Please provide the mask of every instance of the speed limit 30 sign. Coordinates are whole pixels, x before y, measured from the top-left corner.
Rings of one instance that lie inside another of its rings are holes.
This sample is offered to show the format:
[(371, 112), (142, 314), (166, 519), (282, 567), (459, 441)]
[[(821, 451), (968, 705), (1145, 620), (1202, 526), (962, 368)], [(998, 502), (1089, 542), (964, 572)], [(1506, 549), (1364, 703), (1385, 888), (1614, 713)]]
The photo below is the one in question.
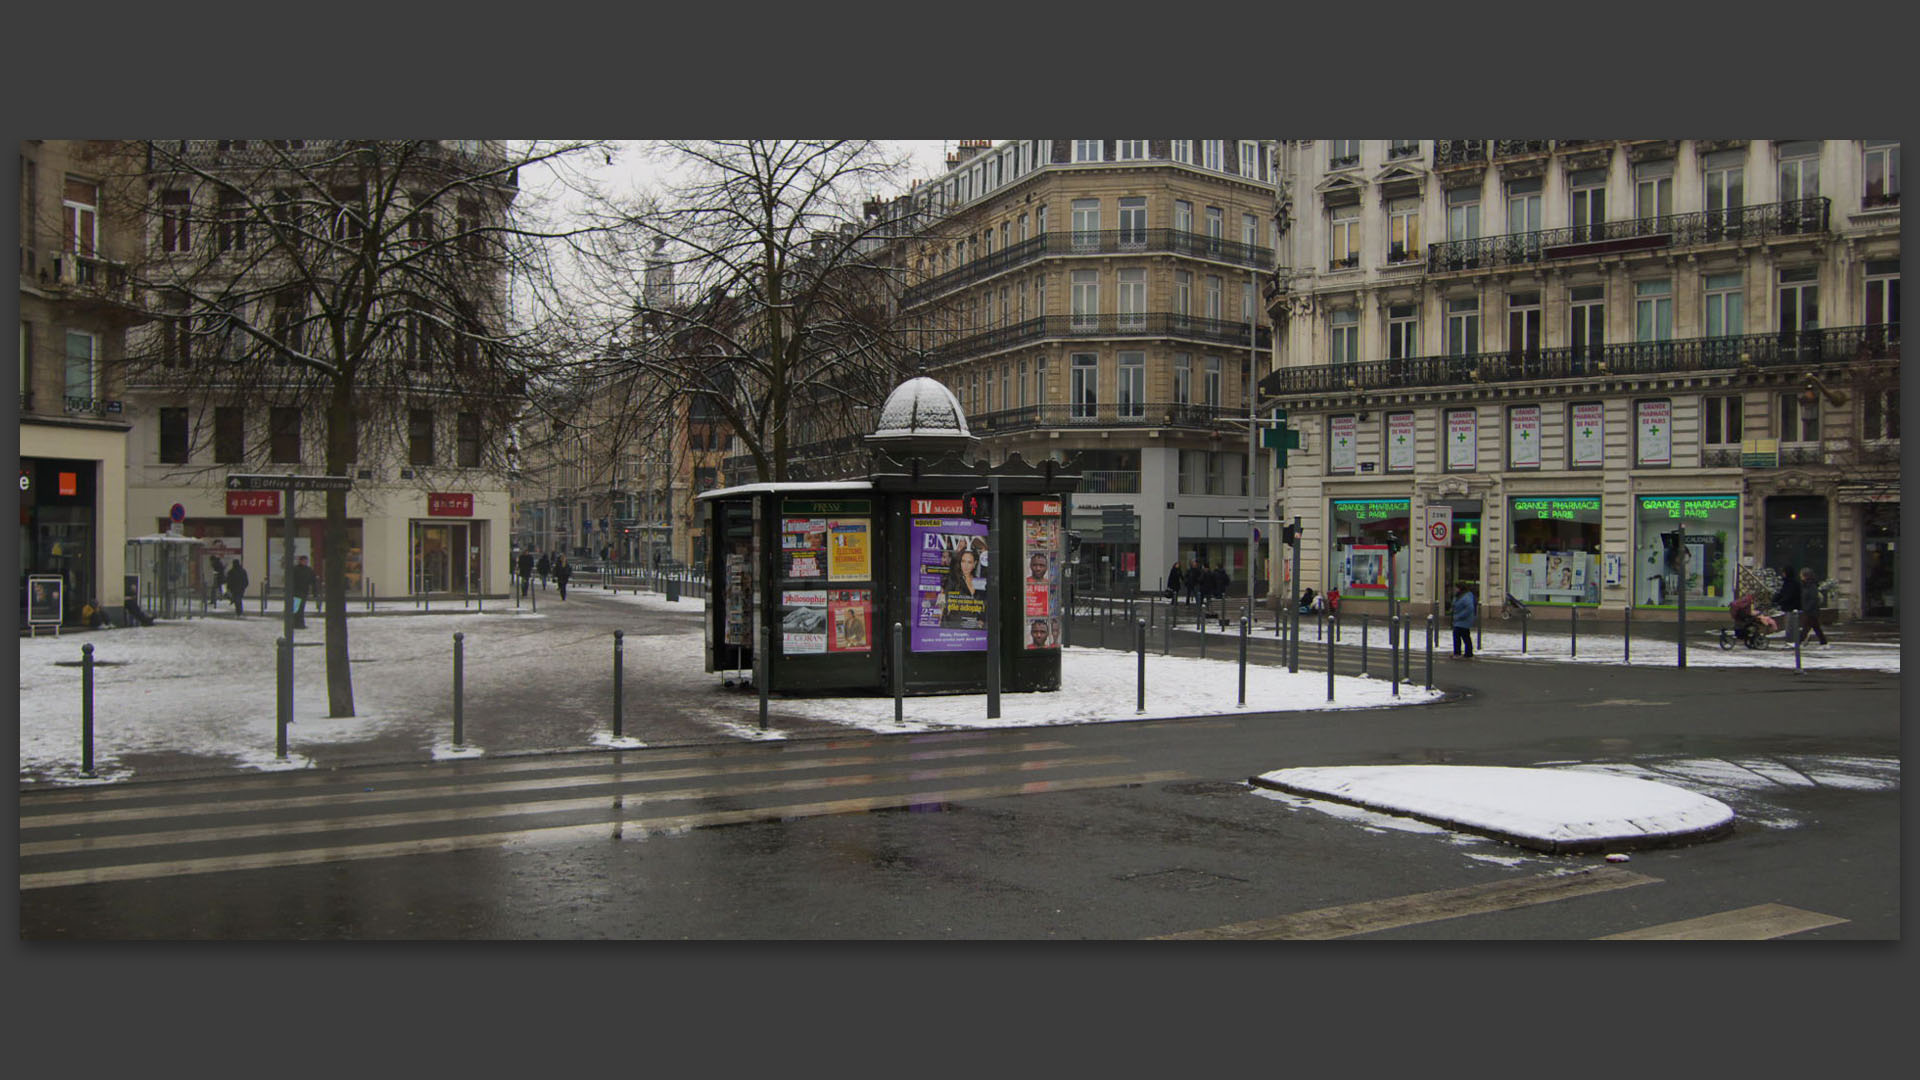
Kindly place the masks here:
[(1425, 527), (1429, 547), (1444, 547), (1450, 543), (1452, 534), (1452, 507), (1445, 505), (1429, 505), (1425, 508), (1426, 520)]

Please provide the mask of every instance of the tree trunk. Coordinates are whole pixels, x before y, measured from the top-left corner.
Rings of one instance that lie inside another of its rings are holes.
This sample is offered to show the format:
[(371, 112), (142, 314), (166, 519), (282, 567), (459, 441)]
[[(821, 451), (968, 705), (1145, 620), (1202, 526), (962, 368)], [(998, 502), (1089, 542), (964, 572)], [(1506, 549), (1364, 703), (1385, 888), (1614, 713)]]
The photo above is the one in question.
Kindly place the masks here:
[[(355, 716), (349, 652), (345, 563), (348, 549), (347, 506), (348, 491), (326, 491), (325, 543), (327, 556), (324, 569), (325, 610), (324, 615), (329, 717), (338, 718)], [(337, 385), (329, 401), (327, 471), (330, 475), (351, 475), (349, 436), (353, 422), (351, 388), (343, 382)]]

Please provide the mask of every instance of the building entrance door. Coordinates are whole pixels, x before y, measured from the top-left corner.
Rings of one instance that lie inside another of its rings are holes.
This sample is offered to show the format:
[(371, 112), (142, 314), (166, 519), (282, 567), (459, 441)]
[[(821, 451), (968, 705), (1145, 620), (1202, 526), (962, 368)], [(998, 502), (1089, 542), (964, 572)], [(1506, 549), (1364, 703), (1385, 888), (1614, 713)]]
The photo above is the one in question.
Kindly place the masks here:
[(1863, 509), (1863, 545), (1860, 580), (1862, 614), (1867, 617), (1885, 617), (1898, 618), (1898, 577), (1897, 544), (1899, 529), (1899, 503), (1872, 505)]
[(1774, 496), (1767, 499), (1765, 505), (1766, 545), (1766, 565), (1778, 569), (1790, 565), (1797, 570), (1813, 567), (1817, 579), (1824, 580), (1829, 573), (1828, 544), (1829, 517), (1827, 500), (1820, 496)]
[(463, 578), (469, 567), (469, 525), (464, 523), (450, 524), (416, 522), (413, 526), (412, 553), (410, 573), (413, 593), (443, 593), (463, 591), (467, 584)]

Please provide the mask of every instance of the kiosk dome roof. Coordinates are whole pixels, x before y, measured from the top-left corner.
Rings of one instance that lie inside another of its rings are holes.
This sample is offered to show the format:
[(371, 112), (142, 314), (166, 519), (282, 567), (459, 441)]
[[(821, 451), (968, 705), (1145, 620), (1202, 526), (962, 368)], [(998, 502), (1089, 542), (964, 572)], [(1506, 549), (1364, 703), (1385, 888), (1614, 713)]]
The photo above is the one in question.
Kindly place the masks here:
[(875, 436), (884, 438), (923, 435), (970, 436), (965, 416), (955, 396), (949, 388), (932, 377), (920, 376), (907, 380), (895, 389), (884, 404)]

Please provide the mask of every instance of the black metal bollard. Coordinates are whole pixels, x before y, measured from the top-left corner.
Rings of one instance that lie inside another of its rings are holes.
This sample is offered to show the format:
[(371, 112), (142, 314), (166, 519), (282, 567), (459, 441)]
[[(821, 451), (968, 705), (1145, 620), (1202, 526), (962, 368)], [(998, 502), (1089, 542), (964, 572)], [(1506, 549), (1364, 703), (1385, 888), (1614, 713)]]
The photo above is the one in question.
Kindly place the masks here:
[(1100, 629), (1100, 643), (1102, 648), (1108, 647), (1108, 625), (1111, 615), (1111, 598), (1106, 598), (1107, 611), (1103, 616), (1096, 601), (1095, 617)]
[(1137, 657), (1137, 687), (1136, 714), (1144, 712), (1146, 677), (1146, 648), (1147, 624), (1145, 620), (1139, 620), (1136, 625)]
[(623, 730), (623, 643), (624, 631), (616, 628), (613, 632), (614, 642), (614, 679), (613, 725), (612, 732), (615, 739), (621, 738)]
[(1400, 654), (1398, 650), (1398, 639), (1400, 627), (1400, 617), (1396, 615), (1389, 618), (1389, 641), (1390, 661), (1392, 669), (1392, 694), (1397, 698), (1399, 688), (1401, 665)]
[(1801, 636), (1799, 627), (1800, 621), (1800, 612), (1796, 610), (1791, 613), (1789, 621), (1789, 632), (1794, 644), (1794, 661), (1796, 673), (1801, 672), (1802, 656)]
[(1169, 616), (1162, 624), (1163, 639), (1162, 656), (1170, 655), (1171, 643), (1171, 638), (1174, 622), (1174, 612), (1170, 604)]
[(1521, 613), (1522, 629), (1522, 652), (1524, 656), (1528, 648), (1528, 636), (1530, 613), (1523, 609)]
[(1366, 613), (1362, 613), (1362, 628), (1360, 670), (1362, 675), (1370, 675), (1369, 645), (1370, 631), (1370, 616)]
[(93, 747), (94, 645), (90, 643), (83, 645), (81, 697), (82, 727), (82, 774), (92, 778), (95, 772)]
[(1207, 655), (1207, 645), (1206, 612), (1204, 607), (1202, 607), (1198, 625), (1198, 629), (1200, 636), (1200, 657), (1204, 659)]
[(1244, 707), (1246, 700), (1246, 678), (1248, 643), (1249, 620), (1244, 616), (1239, 620), (1240, 632), (1238, 655), (1238, 705)]
[(896, 724), (903, 723), (904, 667), (904, 623), (896, 621), (893, 625), (891, 638), (892, 654), (892, 674), (895, 720)]
[(1434, 615), (1430, 613), (1426, 622), (1426, 688), (1430, 691), (1434, 688), (1433, 667), (1433, 659), (1436, 631)]
[(1335, 615), (1330, 611), (1326, 616), (1328, 634), (1327, 643), (1327, 700), (1331, 703), (1335, 698), (1335, 651), (1332, 636), (1336, 629), (1334, 622)]
[(276, 759), (285, 761), (288, 755), (287, 740), (287, 728), (292, 719), (292, 687), (293, 665), (292, 644), (286, 637), (276, 638), (277, 691), (276, 696)]
[(1404, 668), (1403, 673), (1404, 681), (1412, 683), (1411, 637), (1412, 621), (1411, 616), (1402, 616), (1402, 644), (1401, 651)]
[(1630, 603), (1625, 606), (1623, 614), (1623, 664), (1630, 664), (1631, 648), (1631, 630), (1632, 622), (1631, 618), (1632, 608)]
[(453, 657), (453, 747), (457, 750), (464, 748), (463, 704), (464, 662), (464, 634), (456, 631), (453, 635), (454, 652)]
[(1578, 622), (1578, 605), (1570, 606), (1571, 617), (1570, 622), (1570, 656), (1577, 658)]

